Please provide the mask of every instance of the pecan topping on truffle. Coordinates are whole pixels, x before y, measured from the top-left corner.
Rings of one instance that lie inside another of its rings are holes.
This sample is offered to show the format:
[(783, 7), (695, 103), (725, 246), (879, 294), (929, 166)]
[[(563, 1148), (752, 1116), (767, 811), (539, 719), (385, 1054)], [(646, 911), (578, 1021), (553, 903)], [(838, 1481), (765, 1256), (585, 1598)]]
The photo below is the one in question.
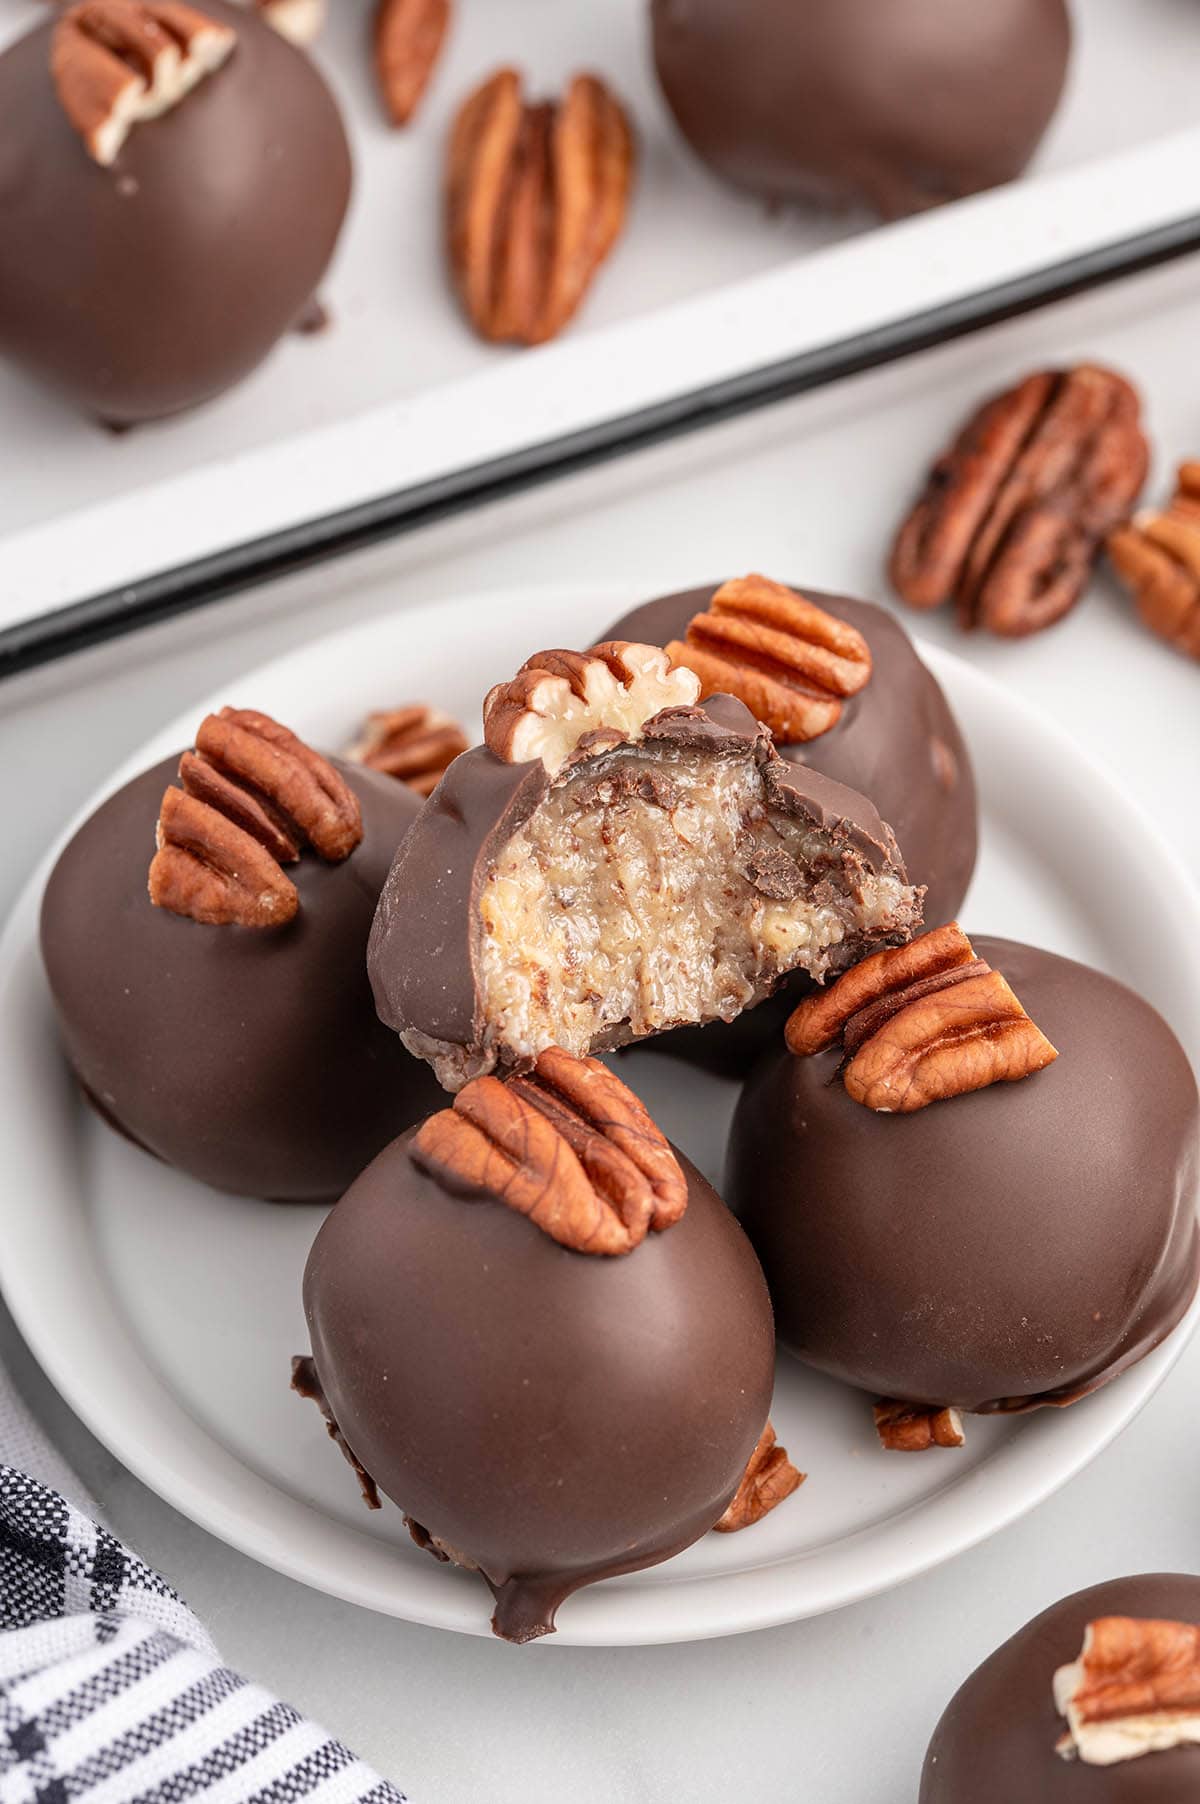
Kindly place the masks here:
[(933, 930), (905, 946), (873, 954), (844, 974), (827, 990), (804, 999), (789, 1019), (786, 1030), (787, 1047), (797, 1057), (824, 1051), (840, 1038), (844, 1049), (843, 1080), (851, 1098), (878, 1112), (908, 1112), (1002, 1081), (1016, 1081), (1045, 1067), (1059, 1055), (1034, 1024), (1003, 977), (975, 955), (968, 938), (956, 924)]
[(556, 336), (573, 315), (623, 226), (635, 157), (631, 129), (621, 105), (604, 83), (589, 74), (574, 77), (562, 102), (525, 103), (519, 73), (502, 68), (470, 96), (457, 116), (450, 143), (446, 195), (448, 252), (452, 275), (468, 318), (481, 337), (534, 345)]
[(422, 796), (429, 796), (454, 758), (467, 749), (468, 742), (460, 727), (446, 714), (422, 703), (369, 713), (359, 737), (345, 751), (346, 758), (404, 782)]
[(699, 680), (689, 669), (670, 668), (667, 654), (658, 648), (623, 642), (609, 642), (584, 653), (561, 650), (540, 652), (526, 661), (512, 681), (494, 687), (485, 699), (483, 712), (485, 744), (508, 764), (541, 761), (551, 777), (559, 773), (585, 738), (588, 750), (597, 750), (599, 734), (607, 736), (613, 745), (639, 740), (646, 722), (667, 708), (693, 705), (699, 697)]
[(692, 618), (683, 641), (672, 641), (665, 649), (674, 662), (692, 669), (700, 679), (703, 698), (722, 692), (736, 695), (781, 743), (802, 743), (828, 731), (841, 716), (843, 700), (858, 693), (870, 679), (872, 665), (868, 643), (858, 631), (785, 586), (757, 574), (724, 583), (712, 597), (707, 610)]
[(873, 1409), (876, 1431), (883, 1449), (903, 1452), (924, 1451), (933, 1448), (959, 1448), (965, 1443), (960, 1413), (954, 1408), (934, 1408), (885, 1399), (875, 1404)]
[(391, 121), (398, 126), (406, 125), (416, 111), (440, 54), (451, 13), (450, 0), (377, 0), (373, 29), (375, 69), (380, 92)]
[(490, 1076), (473, 1079), (455, 1097), (452, 1107), (425, 1120), (408, 1148), (414, 1164), (454, 1192), (490, 1194), (531, 1219), (556, 1241), (576, 1252), (613, 1255), (630, 1252), (651, 1231), (661, 1231), (680, 1219), (687, 1206), (687, 1183), (673, 1151), (638, 1098), (598, 1060), (575, 1058), (554, 1047), (540, 1054), (532, 1071), (504, 1082)]
[(152, 903), (201, 923), (272, 927), (291, 921), (299, 907), (298, 893), (281, 866), (296, 861), (307, 844), (329, 863), (345, 860), (362, 839), (359, 801), (334, 766), (264, 713), (227, 707), (201, 721), (194, 750), (184, 754), (178, 771), (182, 789), (166, 789), (156, 835), (158, 849), (150, 867), (149, 890)]
[(1068, 1720), (1069, 1730), (1058, 1742), (1058, 1751), (1065, 1758), (1103, 1766), (1150, 1753), (1200, 1742), (1200, 1626), (1168, 1621), (1109, 1617), (1088, 1623), (1079, 1659), (1054, 1673), (1055, 1708)]
[(1185, 462), (1179, 469), (1176, 493), (1164, 511), (1141, 511), (1132, 522), (1116, 529), (1107, 541), (1108, 557), (1134, 597), (1139, 616), (1150, 629), (1185, 654), (1200, 659), (1200, 462)]
[(1106, 534), (1126, 516), (1144, 483), (1149, 453), (1140, 424), (1138, 394), (1121, 376), (1086, 363), (1067, 371), (1040, 371), (980, 407), (932, 468), (923, 494), (898, 532), (891, 555), (890, 577), (899, 595), (913, 608), (930, 609), (954, 598), (962, 627), (981, 626), (1003, 636), (1024, 636), (1055, 623), (1078, 601)]
[(93, 160), (105, 166), (113, 163), (133, 125), (170, 111), (206, 75), (219, 68), (235, 47), (236, 32), (179, 0), (82, 0), (66, 10), (56, 25), (52, 38), (51, 71), (60, 104)]
[(733, 1533), (755, 1524), (797, 1490), (806, 1478), (789, 1461), (786, 1450), (778, 1445), (773, 1425), (768, 1421), (756, 1445), (744, 1475), (732, 1500), (723, 1514), (714, 1525), (716, 1532)]

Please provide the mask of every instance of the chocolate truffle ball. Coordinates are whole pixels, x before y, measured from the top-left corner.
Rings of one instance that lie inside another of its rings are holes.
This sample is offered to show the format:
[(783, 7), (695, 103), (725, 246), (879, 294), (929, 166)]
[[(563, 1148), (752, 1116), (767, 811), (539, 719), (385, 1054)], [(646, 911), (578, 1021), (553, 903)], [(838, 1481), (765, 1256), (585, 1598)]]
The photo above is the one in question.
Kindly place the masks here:
[[(539, 1178), (545, 1211), (526, 1216), (508, 1161), (491, 1146), (478, 1170), (459, 1169), (457, 1144), (435, 1159), (418, 1151), (434, 1124), (467, 1131), (461, 1110), (479, 1097), (474, 1116), (497, 1141), (503, 1131), (491, 1114), (520, 1099), (519, 1088), (486, 1076), (464, 1089), (451, 1110), (390, 1146), (363, 1172), (325, 1222), (311, 1252), (303, 1286), (313, 1363), (299, 1362), (298, 1389), (319, 1396), (362, 1473), (406, 1512), (419, 1544), (480, 1572), (496, 1596), (495, 1632), (518, 1642), (550, 1632), (561, 1601), (584, 1584), (666, 1560), (714, 1527), (737, 1489), (767, 1417), (773, 1384), (773, 1336), (769, 1301), (758, 1264), (744, 1235), (711, 1187), (677, 1154), (675, 1218), (622, 1254), (585, 1251), (561, 1243), (564, 1172), (599, 1171), (578, 1138), (554, 1145)], [(583, 1072), (630, 1096), (612, 1074), (588, 1060)], [(596, 1114), (611, 1124), (624, 1108), (608, 1094)], [(643, 1112), (635, 1131), (641, 1147), (657, 1131)], [(537, 1140), (534, 1130), (509, 1144), (520, 1157)]]
[(326, 863), (307, 853), (288, 869), (300, 898), (294, 920), (274, 928), (204, 924), (152, 904), (146, 887), (161, 804), (181, 762), (176, 756), (143, 773), (106, 800), (68, 842), (47, 884), (41, 916), (42, 951), (67, 1057), (85, 1093), (108, 1122), (152, 1154), (219, 1189), (284, 1201), (324, 1201), (335, 1198), (388, 1140), (436, 1105), (440, 1092), (428, 1073), (376, 1019), (364, 955), (372, 916), (393, 852), (420, 808), (415, 796), (395, 781), (352, 766), (338, 766), (362, 806), (363, 840), (343, 863)]
[(1055, 1673), (1079, 1658), (1088, 1624), (1124, 1617), (1136, 1625), (1164, 1623), (1200, 1624), (1200, 1578), (1189, 1574), (1146, 1574), (1117, 1579), (1082, 1590), (1047, 1609), (996, 1650), (964, 1683), (949, 1704), (934, 1733), (923, 1768), (918, 1804), (1083, 1804), (1190, 1804), (1200, 1793), (1200, 1746), (1188, 1745), (1153, 1751), (1105, 1765), (1065, 1757), (1055, 1749), (1068, 1727), (1055, 1705)]
[(51, 70), (54, 35), (68, 26), (51, 17), (0, 56), (0, 351), (107, 423), (129, 424), (176, 412), (208, 399), (247, 375), (300, 317), (329, 263), (349, 201), (351, 169), (348, 145), (334, 100), (312, 61), (247, 8), (200, 0), (204, 16), (237, 32), (233, 52), (162, 115), (134, 124), (110, 166), (96, 161), (63, 106)]
[(839, 1074), (842, 1047), (801, 1058), (784, 1049), (764, 1059), (747, 1083), (732, 1126), (726, 1193), (760, 1255), (773, 1296), (780, 1341), (807, 1363), (885, 1398), (978, 1411), (1010, 1410), (1072, 1400), (1111, 1379), (1163, 1341), (1184, 1314), (1197, 1286), (1197, 1086), (1181, 1047), (1157, 1012), (1125, 986), (1072, 960), (1005, 940), (975, 938), (974, 955), (1000, 973), (1059, 1057), (1020, 1082), (1001, 1082), (909, 1112), (884, 1113), (853, 1100)]
[(906, 214), (1013, 179), (1026, 167), (1055, 111), (1063, 86), (1070, 45), (1070, 20), (1064, 0), (992, 0), (985, 6), (964, 5), (958, 0), (686, 0), (651, 0), (653, 52), (663, 94), (691, 147), (720, 177), (771, 202), (812, 201), (835, 206), (864, 203), (887, 219)]
[(774, 988), (781, 974), (800, 967), (815, 976), (842, 968), (871, 947), (906, 939), (920, 923), (920, 900), (908, 883), (892, 832), (866, 797), (775, 754), (768, 735), (738, 699), (720, 695), (697, 707), (698, 679), (654, 647), (622, 643), (585, 653), (536, 653), (511, 683), (498, 685), (484, 704), (486, 743), (456, 759), (409, 834), (384, 888), (367, 959), (380, 1015), (452, 1090), (481, 1071), (521, 1067), (551, 1044), (576, 1054), (618, 1046), (684, 1023), (729, 1018)]

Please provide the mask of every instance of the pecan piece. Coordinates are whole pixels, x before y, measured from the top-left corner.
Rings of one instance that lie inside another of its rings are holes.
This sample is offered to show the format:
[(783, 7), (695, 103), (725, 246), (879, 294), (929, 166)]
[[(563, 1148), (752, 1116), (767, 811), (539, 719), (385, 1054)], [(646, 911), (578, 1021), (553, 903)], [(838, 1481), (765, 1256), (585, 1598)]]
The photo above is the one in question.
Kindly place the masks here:
[(1170, 1621), (1108, 1617), (1088, 1623), (1079, 1659), (1056, 1670), (1053, 1683), (1055, 1705), (1070, 1727), (1057, 1745), (1062, 1757), (1100, 1766), (1158, 1751), (1200, 1743), (1200, 1626)]
[(345, 750), (347, 759), (401, 780), (423, 797), (431, 794), (451, 762), (469, 746), (465, 735), (450, 716), (421, 703), (368, 714), (359, 738)]
[(373, 26), (374, 63), (378, 86), (389, 118), (397, 126), (405, 125), (412, 118), (422, 98), (441, 51), (450, 18), (450, 0), (377, 0)]
[(169, 788), (164, 795), (156, 836), (158, 850), (150, 867), (149, 888), (152, 903), (201, 923), (270, 927), (283, 925), (297, 914), (300, 897), (281, 867), (297, 859), (306, 843), (330, 862), (345, 859), (363, 837), (358, 799), (335, 768), (280, 724), (256, 711), (227, 708), (202, 720), (193, 750), (184, 753), (179, 766), (180, 789)]
[(893, 587), (912, 608), (929, 609), (954, 598), (961, 627), (981, 626), (1001, 636), (1023, 636), (1055, 623), (1077, 602), (1107, 533), (1125, 517), (1144, 483), (1148, 459), (1137, 392), (1116, 373), (1086, 363), (1066, 371), (1039, 371), (979, 408), (931, 470), (925, 490), (896, 536), (888, 568)]
[(723, 692), (739, 697), (781, 743), (804, 743), (831, 729), (841, 716), (843, 700), (859, 692), (871, 678), (871, 654), (862, 634), (790, 589), (758, 574), (724, 583), (711, 598), (708, 609), (692, 618), (683, 641), (672, 641), (665, 649), (674, 662), (691, 668), (701, 680), (703, 697)]
[(495, 686), (485, 699), (483, 711), (485, 743), (494, 754), (510, 764), (540, 760), (552, 777), (564, 768), (583, 738), (594, 751), (596, 733), (610, 733), (614, 744), (639, 738), (646, 722), (666, 708), (695, 705), (700, 693), (699, 679), (686, 667), (671, 668), (667, 654), (658, 648), (614, 640), (583, 653), (560, 650), (542, 651), (529, 658), (510, 682)]
[(200, 80), (220, 67), (235, 47), (236, 32), (179, 0), (83, 0), (64, 11), (54, 29), (51, 50), (51, 74), (60, 105), (90, 155), (98, 163), (111, 166), (134, 124), (159, 116), (177, 105)]
[(785, 1031), (788, 1048), (796, 1056), (810, 1056), (841, 1040), (845, 1057), (840, 1072), (852, 1099), (878, 1112), (908, 1112), (1003, 1081), (1016, 1081), (1042, 1069), (1059, 1055), (1030, 1018), (1003, 977), (979, 958), (957, 924), (933, 930), (905, 946), (872, 955), (839, 978), (831, 988), (803, 1000), (789, 1020)]
[(488, 1193), (529, 1218), (560, 1244), (580, 1253), (618, 1255), (637, 1247), (649, 1231), (662, 1231), (682, 1217), (687, 1205), (687, 1183), (672, 1149), (639, 1100), (599, 1060), (574, 1058), (555, 1047), (541, 1053), (532, 1071), (503, 1083), (490, 1075), (471, 1080), (455, 1097), (452, 1107), (426, 1119), (410, 1143), (410, 1156), (416, 1166), (458, 1193)]
[(890, 1451), (912, 1452), (940, 1448), (959, 1448), (965, 1441), (960, 1413), (954, 1408), (936, 1408), (883, 1399), (876, 1403), (873, 1408), (876, 1431), (883, 1448)]
[(786, 1450), (778, 1445), (773, 1425), (768, 1421), (756, 1445), (739, 1486), (726, 1510), (714, 1525), (715, 1532), (732, 1533), (754, 1525), (799, 1488), (806, 1478), (789, 1461)]
[(470, 96), (457, 115), (449, 148), (446, 199), (448, 262), (467, 317), (483, 338), (533, 345), (554, 337), (574, 314), (623, 226), (632, 178), (634, 155), (632, 130), (620, 103), (602, 81), (588, 74), (574, 77), (562, 102), (524, 103), (519, 72), (502, 68)]
[(1188, 462), (1180, 466), (1176, 492), (1163, 512), (1146, 510), (1108, 536), (1107, 547), (1109, 559), (1133, 595), (1141, 620), (1155, 633), (1187, 655), (1200, 659), (1200, 463)]

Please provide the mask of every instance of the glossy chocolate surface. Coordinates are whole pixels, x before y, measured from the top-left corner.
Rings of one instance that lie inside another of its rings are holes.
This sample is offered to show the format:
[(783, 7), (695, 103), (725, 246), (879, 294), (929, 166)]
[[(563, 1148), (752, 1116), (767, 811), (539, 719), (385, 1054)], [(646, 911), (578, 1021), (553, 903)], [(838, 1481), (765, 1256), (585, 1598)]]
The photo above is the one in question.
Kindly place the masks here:
[(977, 954), (1005, 976), (1026, 1010), (1060, 1052), (1054, 1065), (1018, 1083), (1001, 1083), (904, 1115), (876, 1113), (851, 1100), (838, 1076), (840, 1050), (800, 1059), (781, 1049), (756, 1068), (739, 1103), (731, 1137), (726, 1194), (755, 1244), (772, 1290), (780, 1341), (806, 1362), (880, 1396), (981, 1411), (1068, 1401), (1115, 1376), (1166, 1338), (1193, 1298), (1197, 1275), (1196, 1209), (1200, 1106), (1187, 1058), (1161, 1017), (1129, 989), (1076, 962), (1010, 942), (971, 936)]
[(228, 60), (166, 114), (135, 126), (111, 167), (94, 163), (60, 106), (50, 75), (51, 21), (37, 27), (0, 57), (0, 351), (107, 423), (126, 424), (166, 415), (206, 400), (247, 375), (303, 313), (331, 258), (351, 192), (350, 152), (335, 102), (311, 59), (262, 22), (251, 8), (203, 0), (203, 11), (237, 30), (237, 44)]
[(717, 174), (771, 202), (810, 201), (836, 206), (863, 203), (889, 219), (1013, 179), (1029, 161), (1059, 102), (1070, 49), (1070, 22), (1065, 0), (989, 0), (986, 6), (960, 0), (706, 0), (650, 0), (653, 52), (662, 91), (685, 137)]
[(103, 803), (68, 843), (48, 882), (42, 909), (42, 949), (65, 1049), (80, 1083), (108, 1121), (152, 1153), (220, 1189), (286, 1201), (335, 1198), (389, 1139), (436, 1106), (442, 1096), (425, 1065), (411, 1058), (376, 1018), (364, 967), (371, 917), (393, 853), (419, 807), (405, 786), (352, 765), (339, 766), (363, 806), (364, 839), (346, 862), (330, 866), (309, 853), (287, 868), (300, 894), (296, 920), (278, 930), (202, 925), (150, 904), (146, 881), (161, 800), (178, 767), (177, 756), (140, 775)]
[(312, 1249), (305, 1280), (305, 1305), (317, 1374), (333, 1415), (357, 1458), (385, 1493), (427, 1533), (475, 1562), (497, 1595), (496, 1632), (521, 1641), (550, 1631), (560, 1601), (584, 1584), (662, 1561), (706, 1533), (728, 1505), (768, 1414), (773, 1381), (773, 1335), (767, 1290), (748, 1242), (709, 1184), (683, 1158), (690, 1198), (683, 1219), (620, 1257), (569, 1252), (526, 1218), (491, 1196), (454, 1197), (409, 1161), (406, 1137), (389, 1147), (361, 1176), (328, 1218)]
[[(388, 878), (370, 940), (368, 965), (381, 1019), (396, 1029), (467, 1047), (479, 1045), (485, 1026), (480, 1016), (476, 969), (479, 895), (498, 851), (519, 829), (550, 792), (550, 780), (541, 762), (508, 764), (482, 745), (458, 757), (425, 805)], [(867, 870), (904, 874), (893, 833), (869, 800), (820, 773), (772, 756), (750, 712), (733, 697), (714, 697), (701, 708), (666, 710), (649, 723), (638, 749), (707, 747), (717, 755), (762, 745), (771, 804), (828, 832)], [(593, 761), (611, 769), (620, 752)], [(621, 1044), (618, 1032), (606, 1044)]]
[(1200, 1623), (1200, 1578), (1186, 1574), (1149, 1574), (1121, 1578), (1085, 1589), (1051, 1606), (1000, 1647), (964, 1683), (949, 1704), (934, 1733), (923, 1768), (918, 1804), (1163, 1804), (1192, 1804), (1200, 1794), (1200, 1747), (1179, 1748), (1105, 1766), (1063, 1760), (1054, 1749), (1066, 1726), (1054, 1707), (1052, 1684), (1056, 1669), (1078, 1658), (1087, 1624), (1106, 1615)]

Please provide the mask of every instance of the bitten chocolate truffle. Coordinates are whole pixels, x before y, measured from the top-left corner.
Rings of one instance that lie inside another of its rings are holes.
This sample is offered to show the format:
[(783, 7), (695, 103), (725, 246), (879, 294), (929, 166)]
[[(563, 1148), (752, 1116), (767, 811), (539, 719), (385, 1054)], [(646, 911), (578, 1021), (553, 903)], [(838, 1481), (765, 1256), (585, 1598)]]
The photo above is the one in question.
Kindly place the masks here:
[(351, 182), (350, 153), (336, 104), (312, 61), (263, 22), (254, 9), (205, 0), (197, 8), (158, 0), (83, 0), (37, 27), (0, 57), (0, 353), (63, 392), (83, 410), (119, 426), (166, 415), (207, 400), (248, 374), (302, 314), (327, 268), (346, 212)]
[[(364, 964), (371, 918), (394, 850), (420, 807), (403, 785), (361, 768), (327, 764), (286, 735), (269, 743), (267, 717), (228, 710), (202, 724), (195, 751), (163, 761), (114, 793), (79, 829), (61, 855), (47, 885), (41, 916), (42, 951), (66, 1053), (79, 1082), (99, 1113), (140, 1147), (219, 1189), (286, 1201), (332, 1200), (391, 1138), (436, 1105), (441, 1094), (424, 1067), (376, 1019)], [(313, 851), (315, 833), (327, 855)]]
[(456, 760), (418, 818), (388, 878), (371, 937), (368, 962), (380, 1015), (452, 1090), (481, 1071), (522, 1067), (552, 1044), (577, 1055), (626, 1043), (683, 1023), (731, 1018), (797, 967), (817, 976), (840, 969), (873, 946), (906, 940), (920, 922), (920, 896), (908, 885), (893, 835), (866, 798), (775, 754), (768, 735), (739, 700), (720, 695), (697, 707), (698, 678), (650, 646), (613, 643), (585, 652), (540, 652), (484, 703), (485, 743)]
[(1200, 1791), (1200, 1581), (1191, 1574), (1147, 1574), (1116, 1579), (1078, 1592), (1044, 1611), (986, 1659), (955, 1694), (934, 1732), (922, 1771), (919, 1804), (1127, 1804), (1191, 1804)]
[(405, 1511), (414, 1539), (436, 1555), (479, 1571), (496, 1596), (494, 1630), (507, 1640), (526, 1641), (552, 1631), (557, 1606), (581, 1585), (664, 1561), (716, 1526), (745, 1526), (800, 1482), (765, 1428), (773, 1384), (773, 1335), (767, 1290), (748, 1242), (713, 1190), (668, 1144), (635, 1097), (603, 1065), (551, 1051), (523, 1078), (477, 1078), (446, 1109), (379, 1155), (328, 1217), (312, 1249), (303, 1287), (313, 1358), (296, 1361), (295, 1387), (320, 1401), (372, 1504), (375, 1484)]
[[(1074, 961), (1005, 940), (967, 937), (951, 926), (869, 960), (803, 1004), (788, 1024), (789, 1045), (760, 1064), (745, 1087), (732, 1128), (726, 1194), (760, 1255), (774, 1299), (780, 1341), (805, 1362), (877, 1395), (937, 1410), (1009, 1411), (1072, 1401), (1116, 1376), (1164, 1340), (1184, 1314), (1197, 1286), (1197, 1087), (1183, 1050), (1159, 1015), (1127, 987)], [(880, 1424), (885, 1445), (908, 1445)]]
[(1059, 104), (1069, 55), (1070, 23), (1065, 0), (991, 0), (987, 6), (962, 5), (956, 0), (738, 0), (651, 0), (653, 52), (661, 89), (686, 139), (716, 174), (772, 203), (796, 201), (842, 206), (862, 203), (889, 219), (1006, 182), (1022, 173)]

